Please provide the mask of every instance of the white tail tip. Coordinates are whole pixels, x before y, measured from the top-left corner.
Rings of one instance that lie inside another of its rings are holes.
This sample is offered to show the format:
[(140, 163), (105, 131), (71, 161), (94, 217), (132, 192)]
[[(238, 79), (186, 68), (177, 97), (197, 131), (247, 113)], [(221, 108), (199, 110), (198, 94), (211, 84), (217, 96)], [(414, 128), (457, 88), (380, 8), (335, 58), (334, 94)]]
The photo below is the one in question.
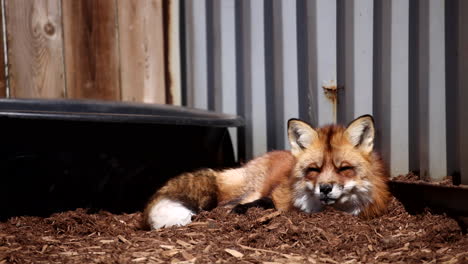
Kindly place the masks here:
[(178, 226), (183, 226), (191, 223), (191, 217), (196, 214), (191, 210), (186, 207), (180, 202), (164, 198), (159, 201), (151, 208), (147, 219), (151, 229), (157, 229), (165, 227)]

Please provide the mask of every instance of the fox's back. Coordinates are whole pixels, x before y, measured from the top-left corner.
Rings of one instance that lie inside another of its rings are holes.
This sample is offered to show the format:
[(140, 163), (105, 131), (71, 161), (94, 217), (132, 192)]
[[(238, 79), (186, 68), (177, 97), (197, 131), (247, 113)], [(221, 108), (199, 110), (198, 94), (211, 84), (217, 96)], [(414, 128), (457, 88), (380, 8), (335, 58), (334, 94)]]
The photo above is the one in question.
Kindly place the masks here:
[(281, 183), (288, 181), (292, 170), (296, 162), (295, 158), (290, 151), (273, 151), (252, 160), (240, 168), (222, 171), (218, 176), (217, 180), (220, 191), (220, 204), (233, 203), (247, 203), (270, 195), (273, 190)]

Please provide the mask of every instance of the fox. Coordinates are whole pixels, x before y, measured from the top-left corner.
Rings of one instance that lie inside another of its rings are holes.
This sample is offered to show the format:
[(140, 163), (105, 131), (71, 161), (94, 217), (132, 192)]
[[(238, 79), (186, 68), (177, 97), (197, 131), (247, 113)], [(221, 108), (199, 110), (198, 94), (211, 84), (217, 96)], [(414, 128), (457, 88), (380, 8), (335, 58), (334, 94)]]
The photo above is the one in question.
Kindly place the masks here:
[(385, 212), (390, 198), (388, 187), (389, 175), (383, 160), (374, 149), (375, 129), (373, 116), (363, 115), (350, 122), (347, 126), (332, 124), (316, 128), (302, 120), (293, 118), (288, 121), (287, 132), (290, 150), (274, 150), (253, 159), (240, 167), (220, 170), (204, 169), (183, 173), (171, 179), (152, 196), (144, 209), (143, 218), (145, 226), (154, 229), (176, 226), (183, 226), (191, 223), (193, 216), (204, 210), (210, 210), (219, 206), (232, 206), (234, 212), (244, 212), (251, 207), (275, 208), (280, 211), (298, 210), (307, 213), (318, 213), (328, 206), (355, 216), (370, 218), (378, 216)]

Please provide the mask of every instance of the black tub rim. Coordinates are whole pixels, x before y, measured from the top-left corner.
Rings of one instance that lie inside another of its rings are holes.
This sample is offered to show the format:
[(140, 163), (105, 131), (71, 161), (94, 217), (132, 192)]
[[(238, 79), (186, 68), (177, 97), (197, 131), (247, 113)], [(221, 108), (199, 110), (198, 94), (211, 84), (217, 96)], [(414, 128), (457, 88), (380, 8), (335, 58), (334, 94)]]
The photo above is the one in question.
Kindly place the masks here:
[(183, 106), (166, 105), (162, 104), (96, 100), (92, 99), (18, 99), (4, 98), (0, 100), (0, 117), (22, 119), (54, 120), (67, 121), (108, 122), (114, 123), (153, 124), (182, 125), (220, 127), (240, 127), (244, 125), (244, 121), (242, 117), (236, 115), (232, 115)]

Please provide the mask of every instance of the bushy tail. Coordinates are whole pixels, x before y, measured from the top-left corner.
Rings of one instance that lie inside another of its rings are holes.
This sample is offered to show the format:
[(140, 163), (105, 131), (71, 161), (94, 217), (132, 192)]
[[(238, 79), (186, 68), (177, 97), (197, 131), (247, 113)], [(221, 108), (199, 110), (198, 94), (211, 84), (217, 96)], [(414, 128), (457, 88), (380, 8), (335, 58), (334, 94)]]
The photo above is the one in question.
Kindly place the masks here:
[(217, 206), (219, 191), (216, 178), (219, 172), (210, 169), (206, 169), (190, 173), (184, 173), (168, 181), (162, 188), (158, 190), (150, 200), (144, 212), (143, 217), (145, 223), (148, 228), (155, 229), (165, 227), (186, 225), (191, 222), (191, 217), (202, 210), (210, 210)]

